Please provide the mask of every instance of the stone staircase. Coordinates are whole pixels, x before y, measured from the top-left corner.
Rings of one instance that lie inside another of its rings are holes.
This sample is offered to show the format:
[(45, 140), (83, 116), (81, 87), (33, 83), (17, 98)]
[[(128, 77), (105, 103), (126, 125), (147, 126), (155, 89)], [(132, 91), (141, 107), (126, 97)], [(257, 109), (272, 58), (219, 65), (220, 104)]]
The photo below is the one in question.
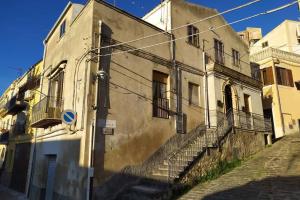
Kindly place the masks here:
[[(150, 162), (146, 163), (153, 166), (150, 172), (144, 169), (139, 171), (139, 173), (135, 176), (141, 176), (139, 181), (125, 189), (117, 195), (115, 199), (120, 200), (162, 200), (169, 199), (171, 195), (170, 189), (172, 185), (178, 181), (182, 175), (188, 171), (190, 166), (205, 153), (208, 152), (209, 148), (220, 148), (220, 143), (232, 129), (232, 121), (233, 115), (230, 113), (220, 120), (215, 128), (207, 129), (202, 127), (198, 127), (190, 133), (186, 134), (184, 141), (180, 143), (179, 147), (170, 152), (162, 159), (154, 164)], [(168, 143), (163, 146), (169, 145)]]
[[(201, 154), (206, 152), (207, 148), (217, 148), (216, 139), (213, 138), (215, 137), (209, 137), (205, 138), (205, 134), (200, 136), (194, 140), (190, 143), (189, 143), (176, 152), (176, 151), (163, 161), (159, 167), (152, 172), (152, 178), (156, 180), (161, 180), (165, 181), (172, 182), (176, 179), (180, 178), (181, 173), (183, 173), (188, 166)], [(207, 135), (212, 135), (215, 131), (215, 129), (209, 129), (205, 130)]]

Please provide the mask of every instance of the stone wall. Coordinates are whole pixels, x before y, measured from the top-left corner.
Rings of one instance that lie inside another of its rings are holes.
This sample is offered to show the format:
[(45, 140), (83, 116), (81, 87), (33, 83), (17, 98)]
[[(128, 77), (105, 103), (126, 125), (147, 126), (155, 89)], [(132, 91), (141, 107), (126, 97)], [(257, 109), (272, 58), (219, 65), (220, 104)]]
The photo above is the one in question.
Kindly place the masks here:
[(230, 161), (236, 159), (244, 159), (262, 150), (265, 146), (264, 133), (260, 133), (251, 131), (241, 130), (235, 130), (235, 133), (231, 132), (224, 140), (222, 144), (220, 149), (216, 148), (210, 148), (208, 153), (199, 158), (187, 173), (182, 178), (180, 181), (181, 184), (188, 185), (192, 184), (195, 179), (202, 176), (206, 175), (209, 171), (217, 167), (218, 163), (221, 161)]

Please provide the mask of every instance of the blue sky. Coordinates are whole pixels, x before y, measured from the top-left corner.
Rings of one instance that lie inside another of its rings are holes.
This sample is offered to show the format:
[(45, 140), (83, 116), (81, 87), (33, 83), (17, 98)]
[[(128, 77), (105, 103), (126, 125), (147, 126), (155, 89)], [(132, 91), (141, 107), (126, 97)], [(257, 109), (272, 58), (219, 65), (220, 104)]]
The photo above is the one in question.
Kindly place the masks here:
[[(1, 71), (0, 76), (0, 95), (4, 91), (13, 80), (17, 78), (20, 72), (19, 67), (24, 72), (32, 65), (42, 58), (43, 52), (43, 40), (62, 11), (67, 4), (69, 0), (31, 0), (27, 1), (13, 0), (1, 2), (0, 13), (0, 67)], [(250, 26), (259, 27), (263, 28), (264, 34), (268, 32), (286, 19), (296, 20), (300, 17), (300, 13), (296, 5), (284, 10), (270, 15), (257, 18), (234, 25), (234, 29), (238, 31)], [(263, 0), (263, 1), (241, 10), (233, 12), (224, 16), (227, 21), (229, 22), (281, 5), (292, 2), (294, 0)], [(142, 16), (158, 4), (161, 0), (116, 0), (116, 5), (126, 11), (140, 17)], [(222, 11), (250, 1), (251, 0), (188, 0), (191, 2), (199, 4)], [(87, 0), (74, 0), (74, 2), (84, 4)], [(111, 3), (114, 0), (106, 0)]]

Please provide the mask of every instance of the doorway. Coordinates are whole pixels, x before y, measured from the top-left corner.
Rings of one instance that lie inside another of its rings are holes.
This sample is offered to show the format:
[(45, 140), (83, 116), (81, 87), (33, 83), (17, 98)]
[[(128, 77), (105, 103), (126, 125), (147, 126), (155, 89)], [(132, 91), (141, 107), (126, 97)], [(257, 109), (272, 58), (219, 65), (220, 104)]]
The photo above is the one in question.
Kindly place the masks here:
[(20, 144), (17, 144), (15, 148), (14, 160), (12, 174), (11, 182), (10, 187), (15, 190), (22, 193), (25, 193), (26, 191), (27, 174), (29, 165), (30, 154), (31, 144), (29, 143), (24, 143)]
[(231, 111), (232, 111), (233, 107), (232, 96), (231, 86), (230, 85), (226, 85), (225, 88), (225, 92), (224, 90), (225, 96), (225, 113), (227, 113)]
[(56, 164), (56, 155), (48, 155), (48, 164), (47, 175), (46, 190), (45, 195), (46, 193), (45, 200), (51, 200), (53, 199), (54, 183), (55, 178)]

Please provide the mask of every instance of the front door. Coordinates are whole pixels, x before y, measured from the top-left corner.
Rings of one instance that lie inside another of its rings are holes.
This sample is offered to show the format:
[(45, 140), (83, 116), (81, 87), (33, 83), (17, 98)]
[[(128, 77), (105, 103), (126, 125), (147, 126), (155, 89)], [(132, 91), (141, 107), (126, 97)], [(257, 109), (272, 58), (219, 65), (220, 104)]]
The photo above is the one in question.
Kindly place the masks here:
[(47, 178), (46, 189), (46, 193), (45, 200), (52, 200), (53, 198), (54, 182), (56, 166), (56, 155), (49, 155), (48, 158), (48, 163)]
[(29, 143), (24, 143), (22, 144), (17, 144), (15, 148), (14, 161), (12, 175), (10, 187), (13, 189), (23, 193), (25, 193), (26, 187), (28, 170), (29, 164), (30, 154), (31, 144)]
[(226, 105), (225, 110), (226, 114), (227, 113), (232, 110), (233, 106), (231, 105), (233, 105), (232, 100), (232, 94), (230, 85), (227, 85), (225, 88), (225, 107)]

